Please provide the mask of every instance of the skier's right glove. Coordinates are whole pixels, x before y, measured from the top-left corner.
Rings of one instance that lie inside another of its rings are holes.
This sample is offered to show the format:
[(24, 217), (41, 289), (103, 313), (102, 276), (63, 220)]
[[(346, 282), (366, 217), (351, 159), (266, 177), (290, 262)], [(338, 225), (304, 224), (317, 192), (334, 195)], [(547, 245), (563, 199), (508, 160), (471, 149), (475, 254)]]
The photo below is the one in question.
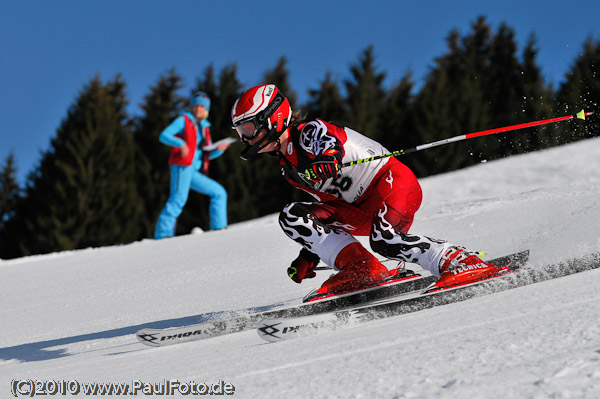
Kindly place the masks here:
[(287, 270), (288, 275), (293, 281), (297, 283), (301, 283), (305, 279), (309, 278), (313, 278), (317, 275), (314, 269), (318, 264), (321, 259), (317, 256), (304, 248), (300, 251), (300, 255), (293, 261), (291, 265)]
[(327, 150), (322, 154), (315, 158), (313, 162), (306, 171), (307, 178), (314, 182), (317, 182), (322, 180), (326, 180), (330, 178), (335, 178), (338, 176), (342, 159), (342, 154), (337, 150), (332, 148), (332, 149)]

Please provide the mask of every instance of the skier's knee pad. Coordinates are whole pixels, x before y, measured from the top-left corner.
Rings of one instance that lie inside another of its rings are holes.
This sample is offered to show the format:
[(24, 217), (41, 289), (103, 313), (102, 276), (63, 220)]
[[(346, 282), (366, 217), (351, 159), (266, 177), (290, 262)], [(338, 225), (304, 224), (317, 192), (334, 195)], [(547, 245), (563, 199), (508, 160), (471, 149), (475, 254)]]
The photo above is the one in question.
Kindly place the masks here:
[(298, 203), (292, 203), (285, 206), (279, 215), (278, 221), (280, 226), (283, 230), (290, 238), (295, 239), (296, 234), (293, 232), (297, 232), (302, 236), (302, 229), (307, 229), (306, 225), (308, 222), (307, 218), (308, 214), (306, 209)]
[(304, 224), (317, 224), (326, 227), (325, 218), (327, 218), (328, 214), (314, 203), (304, 202), (296, 202), (286, 205), (280, 213), (279, 218), (280, 225), (283, 229), (286, 222), (297, 222), (299, 218), (302, 219)]
[(298, 218), (305, 217), (306, 213), (298, 203), (291, 203), (286, 205), (280, 213), (278, 218), (280, 226), (283, 228), (290, 222), (295, 222)]
[(333, 266), (337, 255), (339, 251), (351, 243), (356, 242), (355, 238), (345, 231), (334, 229), (321, 222), (311, 211), (308, 207), (311, 203), (292, 203), (283, 208), (279, 216), (279, 224), (287, 236), (321, 258), (325, 264)]

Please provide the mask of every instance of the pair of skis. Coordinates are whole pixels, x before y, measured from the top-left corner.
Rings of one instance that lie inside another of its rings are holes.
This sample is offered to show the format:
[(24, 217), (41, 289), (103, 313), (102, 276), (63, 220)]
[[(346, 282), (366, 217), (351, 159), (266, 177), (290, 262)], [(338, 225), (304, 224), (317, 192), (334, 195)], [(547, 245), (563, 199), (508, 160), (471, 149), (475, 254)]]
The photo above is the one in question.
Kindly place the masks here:
[(367, 303), (360, 306), (304, 317), (279, 319), (275, 318), (267, 318), (262, 320), (257, 327), (258, 336), (270, 342), (276, 342), (293, 338), (311, 335), (321, 331), (334, 330), (341, 327), (418, 311), (440, 305), (461, 301), (476, 296), (513, 287), (509, 283), (502, 286), (496, 283), (515, 273), (528, 261), (529, 251), (525, 251), (489, 261), (491, 263), (503, 268), (498, 274), (472, 283), (443, 288), (438, 288), (430, 286), (421, 291), (408, 290), (402, 294)]
[(409, 272), (395, 276), (393, 280), (374, 287), (333, 297), (248, 315), (244, 315), (228, 319), (166, 329), (158, 329), (144, 328), (137, 332), (136, 336), (141, 343), (151, 346), (163, 346), (213, 337), (257, 328), (258, 335), (265, 340), (273, 342), (312, 334), (322, 329), (334, 329), (342, 326), (416, 311), (435, 306), (467, 299), (478, 294), (477, 289), (490, 285), (492, 281), (502, 279), (516, 272), (529, 260), (529, 250), (488, 261), (504, 269), (499, 274), (478, 282), (429, 292), (427, 290), (437, 279), (432, 276), (423, 276)]

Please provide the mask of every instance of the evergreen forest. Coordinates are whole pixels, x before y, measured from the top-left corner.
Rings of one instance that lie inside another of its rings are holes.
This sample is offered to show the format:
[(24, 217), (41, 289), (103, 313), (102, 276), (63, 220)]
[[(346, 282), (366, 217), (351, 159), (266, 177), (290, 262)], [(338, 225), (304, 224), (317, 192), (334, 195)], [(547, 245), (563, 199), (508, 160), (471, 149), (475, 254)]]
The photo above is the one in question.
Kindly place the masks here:
[[(261, 82), (276, 84), (289, 99), (293, 109), (301, 109), (310, 118), (319, 118), (352, 128), (380, 142), (391, 152), (471, 132), (572, 114), (582, 109), (597, 112), (584, 123), (574, 120), (454, 143), (399, 157), (421, 178), (504, 157), (561, 145), (599, 135), (600, 71), (600, 42), (588, 37), (556, 88), (544, 80), (537, 56), (539, 49), (534, 34), (520, 50), (513, 29), (504, 23), (495, 30), (480, 16), (464, 36), (453, 30), (447, 35), (445, 52), (435, 59), (418, 91), (410, 72), (390, 86), (384, 85), (389, 73), (377, 68), (376, 49), (373, 45), (360, 51), (348, 71), (331, 71), (309, 89), (306, 103), (298, 104), (298, 94), (290, 84), (286, 57), (281, 57), (273, 69), (265, 72)], [(200, 73), (192, 87), (186, 87), (174, 68), (151, 82), (142, 103), (140, 115), (128, 115), (127, 84), (120, 75), (107, 81), (98, 75), (85, 84), (66, 113), (50, 144), (22, 188), (17, 184), (14, 153), (0, 161), (0, 258), (5, 259), (59, 251), (128, 243), (152, 237), (157, 218), (169, 195), (169, 148), (158, 141), (159, 134), (189, 103), (189, 93), (205, 91), (212, 99), (209, 120), (214, 141), (235, 134), (231, 127), (230, 109), (240, 93), (251, 85), (238, 81), (236, 64), (217, 71), (210, 65)], [(237, 143), (211, 163), (210, 176), (223, 185), (228, 193), (228, 216), (230, 224), (278, 212), (288, 202), (311, 198), (285, 184), (276, 163), (267, 155), (245, 162), (238, 157), (244, 145)], [(177, 234), (187, 234), (196, 226), (208, 229), (208, 198), (192, 192), (177, 225)], [(345, 76), (340, 82), (332, 77)]]

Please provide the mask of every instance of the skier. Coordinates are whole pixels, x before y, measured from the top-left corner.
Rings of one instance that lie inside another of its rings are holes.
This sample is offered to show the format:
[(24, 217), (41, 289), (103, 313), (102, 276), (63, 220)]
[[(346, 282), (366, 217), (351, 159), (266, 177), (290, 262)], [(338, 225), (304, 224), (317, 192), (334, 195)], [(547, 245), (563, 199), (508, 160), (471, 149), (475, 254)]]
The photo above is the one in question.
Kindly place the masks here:
[(377, 284), (389, 276), (391, 272), (354, 237), (370, 235), (369, 245), (373, 251), (389, 259), (416, 263), (439, 278), (435, 286), (444, 287), (476, 281), (496, 274), (501, 269), (483, 261), (475, 254), (448, 242), (408, 232), (422, 200), (422, 192), (416, 177), (410, 169), (393, 157), (385, 158), (340, 169), (342, 163), (371, 157), (390, 152), (377, 142), (347, 127), (341, 127), (320, 119), (305, 122), (299, 112), (292, 113), (289, 102), (274, 84), (251, 87), (239, 97), (232, 109), (232, 122), (242, 142), (247, 145), (240, 156), (246, 160), (262, 153), (276, 153), (284, 176), (290, 184), (311, 194), (316, 198), (316, 202), (294, 202), (284, 207), (279, 216), (279, 224), (287, 235), (302, 246), (300, 253), (288, 269), (288, 276), (297, 283), (316, 276), (315, 269), (320, 260), (338, 272), (323, 283), (317, 293), (331, 293), (357, 289)]
[(159, 239), (174, 236), (176, 220), (181, 213), (188, 198), (190, 188), (195, 191), (210, 197), (209, 213), (211, 230), (219, 230), (227, 227), (227, 192), (219, 183), (207, 176), (209, 161), (222, 155), (229, 145), (219, 145), (215, 151), (204, 151), (200, 148), (212, 144), (210, 133), (210, 123), (207, 119), (210, 107), (210, 99), (205, 93), (199, 92), (192, 96), (190, 106), (192, 110), (182, 112), (171, 124), (164, 129), (159, 138), (162, 143), (171, 147), (169, 162), (171, 171), (170, 196), (161, 213), (156, 224), (154, 238)]

